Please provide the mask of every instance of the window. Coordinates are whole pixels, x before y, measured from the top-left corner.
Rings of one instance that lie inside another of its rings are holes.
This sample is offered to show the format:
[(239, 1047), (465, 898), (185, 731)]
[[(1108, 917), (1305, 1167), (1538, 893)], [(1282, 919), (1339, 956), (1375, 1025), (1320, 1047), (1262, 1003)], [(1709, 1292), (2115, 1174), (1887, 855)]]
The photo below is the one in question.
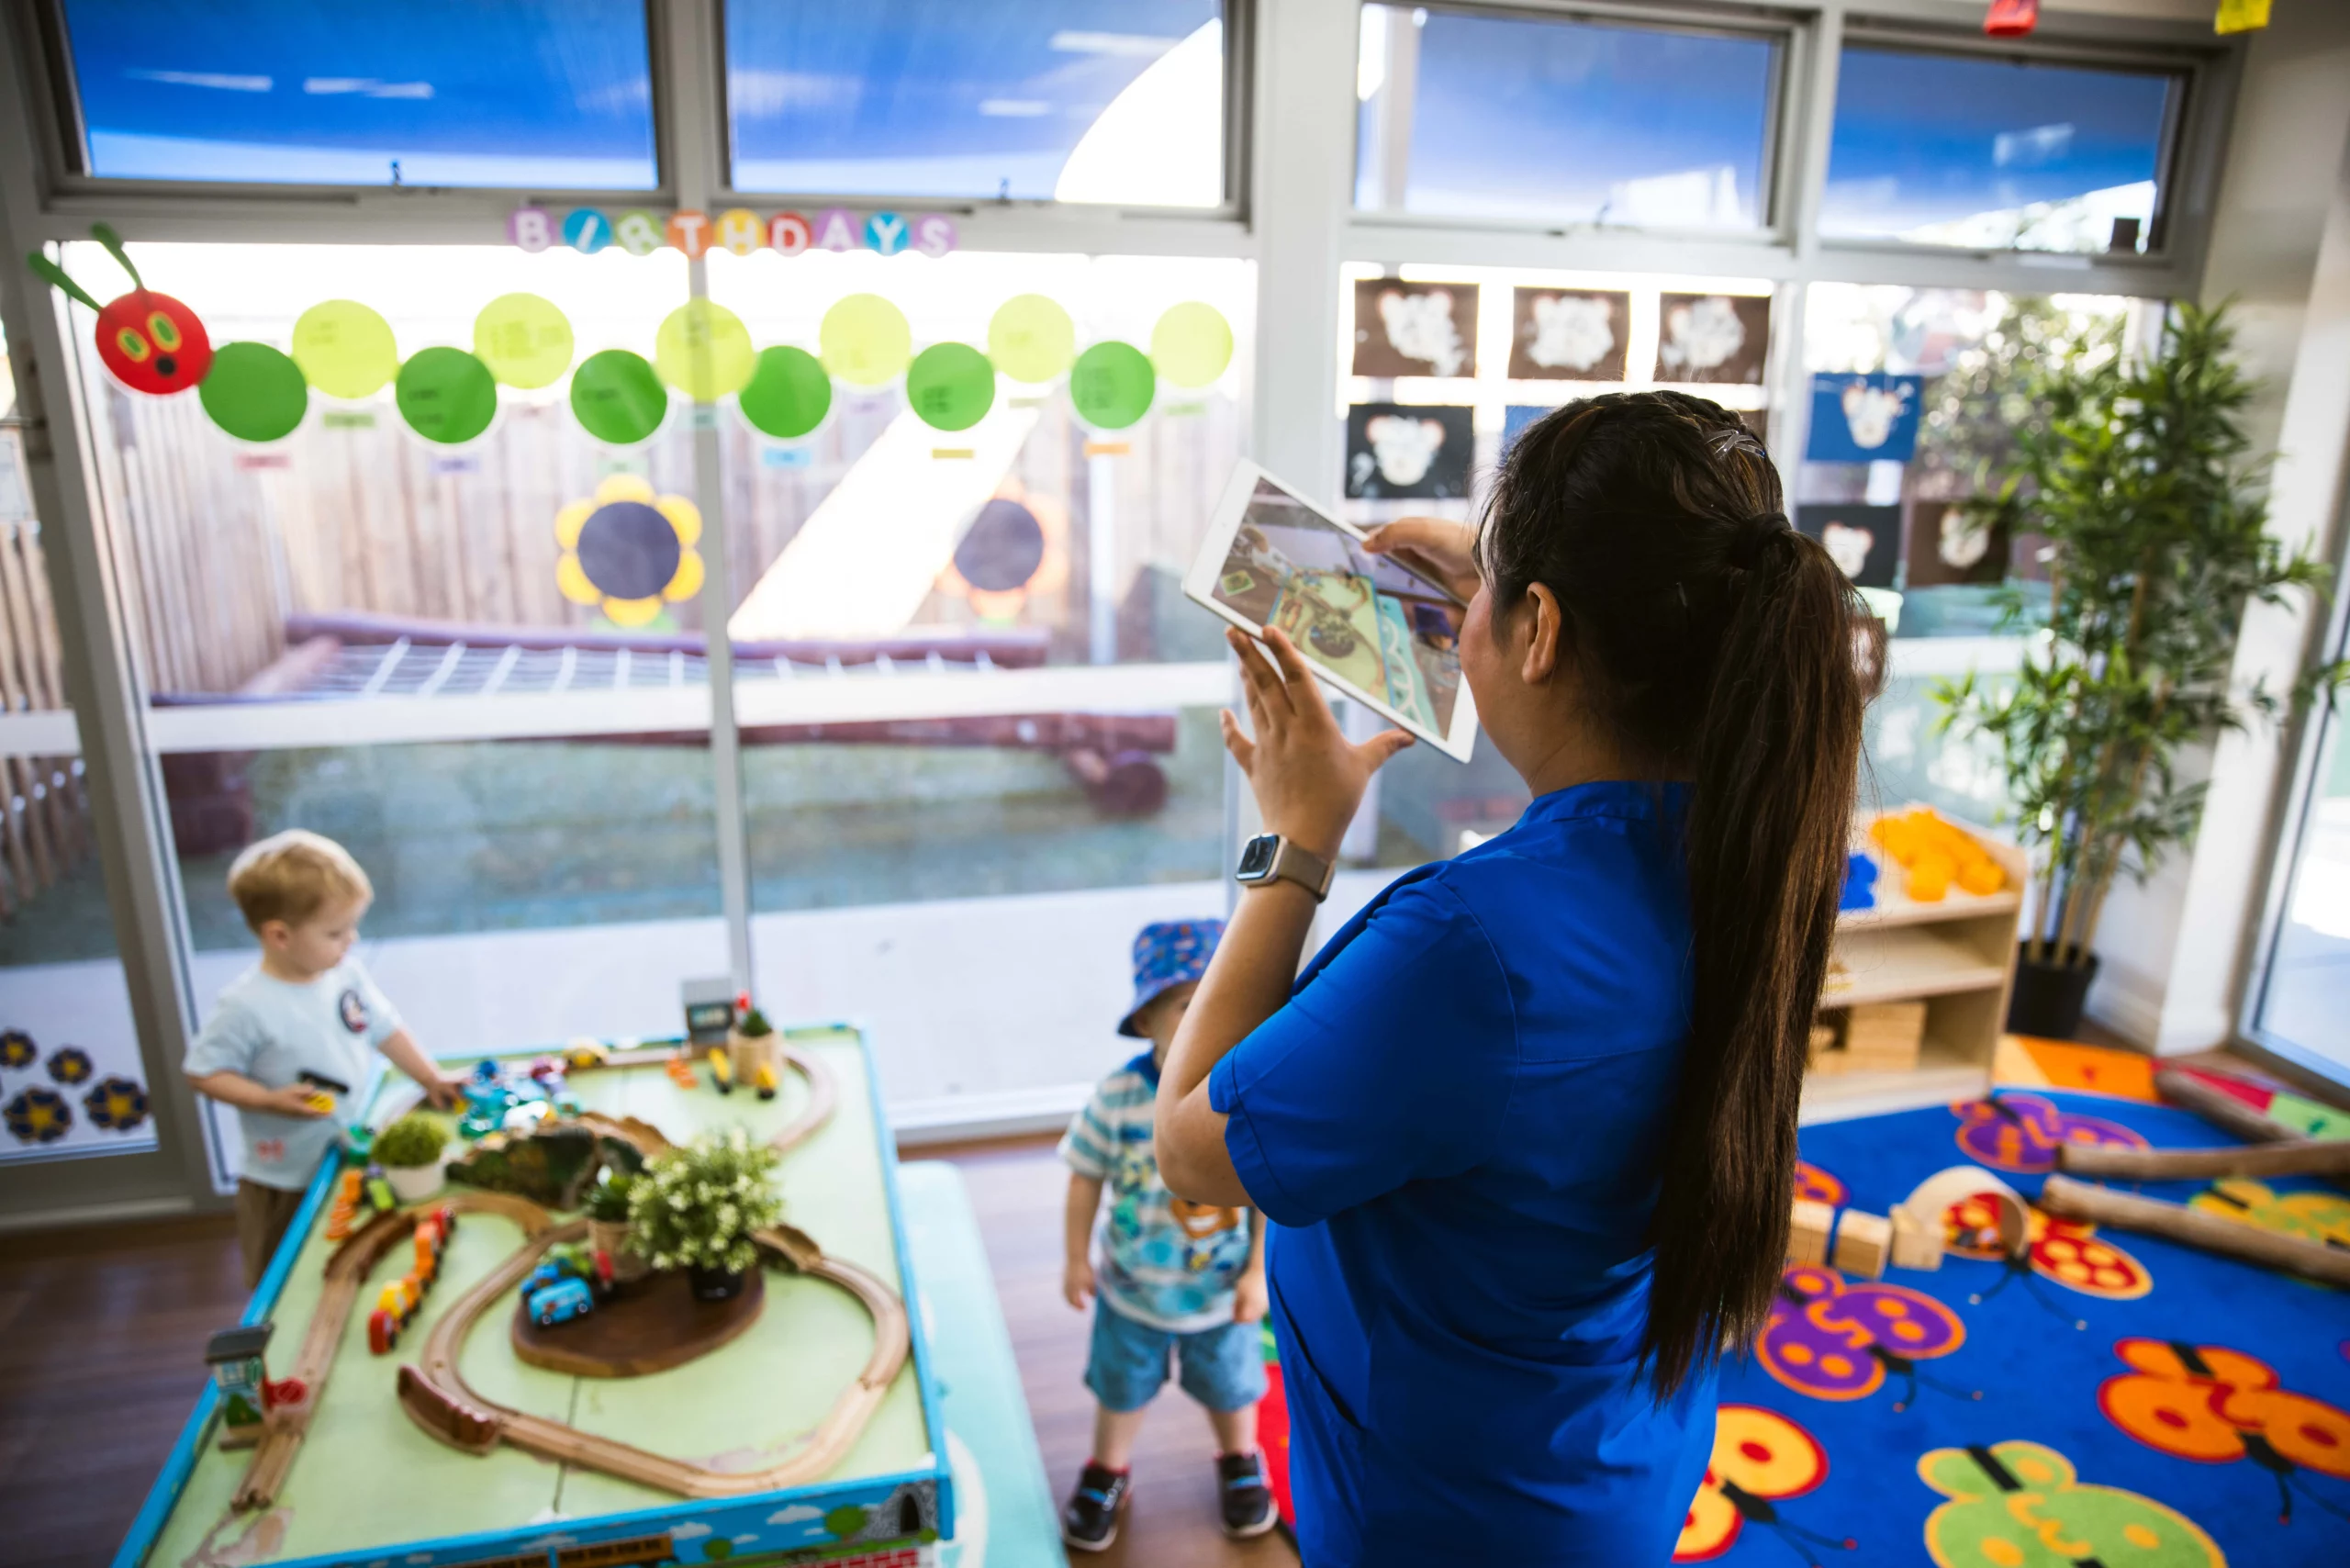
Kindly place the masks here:
[(2255, 1040), (2340, 1081), (2350, 1082), (2350, 1044), (2340, 1024), (2350, 999), (2350, 745), (2343, 745), (2341, 713), (2320, 714), (2321, 733), (2304, 762), (2310, 783), (2300, 819), (2281, 839), (2283, 897), (2271, 912), (2266, 967), (2256, 977), (2250, 1033)]
[(1874, 47), (1847, 47), (1841, 58), (1821, 225), (1823, 235), (1976, 248), (2123, 253), (2146, 252), (2154, 241), (2166, 131), (2182, 84), (2177, 76), (1969, 55), (1938, 54)]
[(1361, 13), (1356, 206), (1360, 208), (1474, 218), (1720, 230), (1755, 229), (1766, 220), (1770, 123), (1783, 50), (1772, 37), (1580, 21), (1545, 20), (1367, 5)]
[(873, 0), (851, 6), (810, 0), (736, 0), (726, 7), (727, 85), (734, 187), (744, 191), (1111, 203), (1139, 207), (1210, 207), (1224, 202), (1224, 32), (1219, 0), (1037, 0), (942, 6), (921, 0)]
[(79, 105), (83, 167), (99, 177), (158, 180), (573, 189), (648, 189), (657, 185), (645, 8), (641, 0), (568, 0), (562, 6), (484, 6), (463, 0), (403, 0), (398, 4), (319, 6), (308, 0), (221, 0), (199, 7), (162, 0), (62, 0)]
[(1997, 495), (2020, 459), (2015, 431), (2032, 417), (2031, 377), (2065, 363), (2109, 358), (2119, 352), (2132, 301), (2115, 296), (2026, 296), (1981, 291), (1823, 283), (1807, 289), (1803, 354), (1811, 374), (1808, 430), (1799, 465), (1782, 452), (1798, 525), (1823, 537), (1898, 637), (1987, 636), (2004, 631), (2000, 585), (2011, 578), (2045, 578), (2035, 536), (2012, 537), (1966, 503)]

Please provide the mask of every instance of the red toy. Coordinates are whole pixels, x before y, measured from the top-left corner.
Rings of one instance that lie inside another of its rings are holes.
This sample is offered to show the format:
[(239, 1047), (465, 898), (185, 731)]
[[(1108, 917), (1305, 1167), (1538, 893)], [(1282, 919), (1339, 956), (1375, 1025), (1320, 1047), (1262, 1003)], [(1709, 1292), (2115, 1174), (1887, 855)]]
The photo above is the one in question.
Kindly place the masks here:
[(179, 392), (200, 384), (211, 366), (213, 353), (207, 329), (193, 310), (175, 297), (148, 290), (112, 228), (95, 223), (91, 231), (130, 275), (134, 290), (103, 306), (38, 251), (28, 255), (28, 265), (38, 275), (97, 313), (95, 342), (102, 362), (122, 384), (132, 390), (160, 396)]
[(1992, 0), (1986, 17), (1983, 29), (1986, 35), (1995, 37), (2019, 37), (2032, 33), (2038, 20), (2039, 0)]

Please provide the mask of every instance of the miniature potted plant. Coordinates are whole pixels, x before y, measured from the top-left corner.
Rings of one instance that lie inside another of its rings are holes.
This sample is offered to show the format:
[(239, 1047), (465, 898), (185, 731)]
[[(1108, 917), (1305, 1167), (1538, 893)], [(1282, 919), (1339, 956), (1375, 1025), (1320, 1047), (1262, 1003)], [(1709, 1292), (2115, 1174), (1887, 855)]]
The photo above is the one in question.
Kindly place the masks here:
[(630, 1249), (629, 1194), (637, 1179), (633, 1174), (607, 1168), (587, 1193), (584, 1206), (588, 1222), (591, 1246), (611, 1258), (614, 1280), (624, 1282), (641, 1277), (647, 1271), (644, 1260)]
[(771, 1024), (758, 1008), (752, 1006), (747, 992), (738, 999), (739, 1021), (730, 1032), (728, 1048), (732, 1070), (736, 1083), (748, 1086), (756, 1084), (761, 1065), (775, 1065), (776, 1034)]
[[(2325, 568), (2266, 532), (2266, 502), (2244, 421), (2255, 389), (2235, 365), (2224, 310), (2174, 304), (2153, 352), (2134, 362), (2078, 359), (2040, 377), (2033, 417), (2017, 423), (2017, 461), (1992, 509), (2008, 514), (2011, 532), (2044, 537), (2050, 581), (2009, 584), (2004, 596), (2010, 626), (2046, 625), (2013, 680), (1945, 682), (1936, 694), (1958, 734), (1986, 736), (1999, 747), (2019, 836), (2035, 856), (2036, 891), (2020, 943), (2009, 1029), (2063, 1039), (2075, 1034), (2098, 963), (2092, 946), (2117, 873), (2143, 881), (2174, 845), (2191, 840), (2203, 807), (2203, 786), (2181, 756), (2281, 708), (2279, 694), (2257, 685), (2241, 691), (2232, 673), (2237, 637), (2248, 605), (2324, 587)], [(2340, 665), (2309, 670), (2293, 696), (2341, 683)]]
[(653, 1159), (628, 1190), (629, 1245), (655, 1270), (683, 1270), (688, 1274), (696, 1297), (721, 1301), (739, 1293), (747, 1273), (758, 1264), (754, 1233), (780, 1222), (784, 1204), (772, 1182), (778, 1156), (738, 1126), (722, 1134), (706, 1134), (688, 1146), (671, 1149)]
[(445, 1182), (442, 1156), (448, 1141), (447, 1131), (438, 1119), (414, 1111), (396, 1120), (375, 1137), (372, 1152), (373, 1160), (381, 1165), (396, 1196), (404, 1204), (418, 1204), (440, 1193)]

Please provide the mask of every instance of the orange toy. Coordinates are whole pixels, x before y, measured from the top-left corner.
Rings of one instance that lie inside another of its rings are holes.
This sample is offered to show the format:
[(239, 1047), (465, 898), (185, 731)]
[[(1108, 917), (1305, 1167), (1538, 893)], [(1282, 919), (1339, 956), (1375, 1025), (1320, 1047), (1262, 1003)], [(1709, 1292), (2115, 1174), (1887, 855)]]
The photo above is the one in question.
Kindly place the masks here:
[(1909, 898), (1919, 902), (1941, 902), (1954, 884), (1966, 893), (1981, 896), (1998, 892), (2006, 886), (2006, 873), (1974, 837), (1922, 806), (1906, 813), (1880, 817), (1870, 828), (1869, 836), (1889, 858), (1903, 868), (1905, 890)]

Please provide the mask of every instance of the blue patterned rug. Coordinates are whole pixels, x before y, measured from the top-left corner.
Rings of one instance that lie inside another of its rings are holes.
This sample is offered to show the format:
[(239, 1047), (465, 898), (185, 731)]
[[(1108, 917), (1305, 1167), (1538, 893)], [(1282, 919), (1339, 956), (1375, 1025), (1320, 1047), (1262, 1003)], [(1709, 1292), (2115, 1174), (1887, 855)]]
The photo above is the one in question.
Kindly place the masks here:
[[(1751, 1359), (1725, 1370), (1713, 1466), (1688, 1516), (1674, 1561), (1764, 1564), (1935, 1564), (1942, 1568), (2198, 1568), (2350, 1564), (2350, 1295), (2154, 1238), (2047, 1218), (2034, 1210), (2029, 1267), (1953, 1250), (1938, 1271), (1891, 1270), (1881, 1282), (1791, 1264), (1777, 1311)], [(1802, 1135), (1804, 1195), (1882, 1215), (1937, 1170), (1967, 1162), (1990, 1169), (2029, 1200), (2035, 1197), (2063, 1139), (2184, 1148), (2234, 1141), (2188, 1113), (2123, 1100), (2065, 1092), (1999, 1092), (1996, 1106), (1984, 1102), (1809, 1127)], [(2338, 1246), (2350, 1246), (2350, 1198), (2305, 1179), (2144, 1184), (2143, 1193)], [(1959, 1204), (1949, 1217), (1953, 1237), (1984, 1216)]]

